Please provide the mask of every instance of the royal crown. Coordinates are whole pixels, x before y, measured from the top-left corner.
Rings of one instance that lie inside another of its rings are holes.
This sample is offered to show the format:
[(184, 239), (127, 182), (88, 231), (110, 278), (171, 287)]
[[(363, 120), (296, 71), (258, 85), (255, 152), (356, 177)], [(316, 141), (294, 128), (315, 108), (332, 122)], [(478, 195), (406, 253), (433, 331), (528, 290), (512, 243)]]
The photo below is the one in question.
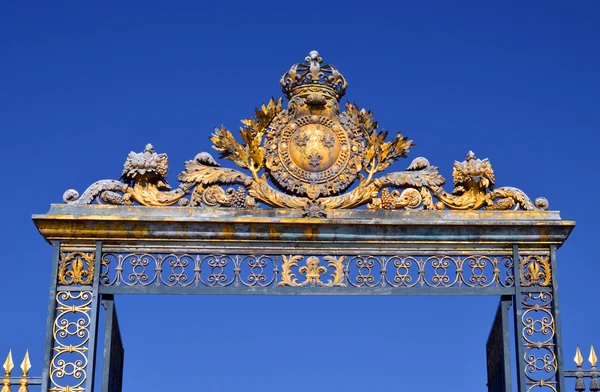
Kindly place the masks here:
[(344, 95), (347, 87), (347, 83), (345, 79), (335, 66), (328, 64), (322, 65), (323, 59), (320, 57), (318, 52), (313, 50), (309, 54), (305, 59), (305, 63), (295, 63), (282, 77), (280, 82), (283, 91), (288, 98), (295, 96), (297, 92), (305, 87), (311, 87), (318, 86), (330, 91), (338, 100)]

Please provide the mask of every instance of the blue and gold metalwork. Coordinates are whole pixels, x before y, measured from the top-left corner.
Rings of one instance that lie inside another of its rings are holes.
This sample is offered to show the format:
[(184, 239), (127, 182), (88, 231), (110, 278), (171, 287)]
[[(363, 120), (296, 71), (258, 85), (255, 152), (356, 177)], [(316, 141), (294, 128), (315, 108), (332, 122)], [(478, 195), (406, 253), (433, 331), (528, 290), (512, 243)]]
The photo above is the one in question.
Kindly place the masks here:
[[(219, 287), (280, 287), (284, 286), (299, 287), (372, 287), (413, 288), (425, 287), (434, 288), (498, 288), (515, 286), (512, 256), (474, 255), (459, 256), (443, 255), (420, 256), (411, 254), (386, 256), (378, 255), (261, 255), (204, 254), (104, 253), (102, 260), (102, 270), (100, 276), (100, 285), (107, 287), (121, 286), (186, 287), (190, 286)], [(325, 276), (331, 276), (327, 283), (320, 279)], [(305, 280), (299, 281), (297, 276), (304, 276)]]
[[(125, 294), (372, 295), (493, 295), (501, 298), (488, 344), (488, 368), (493, 392), (511, 386), (511, 350), (516, 350), (516, 379), (520, 392), (537, 389), (565, 392), (562, 351), (556, 269), (556, 250), (568, 237), (575, 224), (548, 210), (546, 198), (531, 199), (516, 187), (496, 187), (496, 176), (490, 162), (469, 152), (463, 161), (454, 163), (452, 192), (444, 191), (445, 180), (426, 158), (415, 158), (404, 171), (388, 171), (393, 163), (407, 156), (414, 143), (400, 133), (388, 140), (388, 134), (379, 129), (372, 113), (353, 104), (339, 102), (349, 85), (335, 66), (325, 64), (315, 50), (301, 63), (293, 65), (280, 81), (289, 103), (273, 99), (256, 110), (254, 117), (243, 121), (239, 141), (224, 127), (217, 128), (210, 138), (221, 159), (231, 160), (239, 169), (225, 168), (205, 151), (186, 163), (176, 188), (167, 183), (168, 157), (149, 144), (142, 153), (129, 153), (120, 179), (94, 182), (81, 196), (75, 190), (66, 191), (61, 205), (53, 205), (47, 214), (33, 216), (39, 231), (54, 247), (44, 371), (41, 380), (43, 392), (90, 392), (93, 388), (100, 302), (106, 307), (102, 392), (120, 392), (125, 355), (113, 296)], [(512, 305), (515, 347), (508, 342), (508, 313)], [(2, 392), (15, 383), (10, 377), (12, 359), (6, 363)], [(595, 367), (589, 373), (591, 390), (598, 390)]]
[(61, 254), (58, 270), (58, 283), (61, 285), (91, 285), (93, 281), (94, 271), (94, 253), (78, 252), (70, 252), (72, 253)]
[(21, 377), (11, 377), (12, 371), (15, 367), (12, 356), (12, 350), (10, 350), (3, 365), (4, 375), (1, 382), (2, 386), (0, 392), (11, 392), (11, 386), (19, 386), (17, 392), (29, 392), (29, 385), (36, 386), (41, 384), (41, 379), (38, 377), (30, 377), (29, 372), (31, 368), (31, 364), (29, 356), (29, 351), (27, 350), (20, 365), (21, 373)]
[(55, 392), (78, 392), (85, 391), (85, 383), (87, 379), (88, 358), (87, 354), (90, 338), (91, 315), (93, 295), (91, 291), (59, 291), (56, 297), (56, 316), (53, 329), (53, 356), (50, 363), (50, 377), (51, 385), (49, 390)]
[(556, 351), (555, 334), (556, 328), (552, 310), (553, 293), (543, 292), (541, 293), (527, 293), (523, 294), (521, 299), (524, 311), (521, 317), (522, 329), (522, 334), (524, 341), (525, 350), (524, 354), (525, 368), (528, 390), (538, 387), (542, 387), (550, 390), (557, 391), (557, 385), (556, 375), (558, 371), (558, 361)]

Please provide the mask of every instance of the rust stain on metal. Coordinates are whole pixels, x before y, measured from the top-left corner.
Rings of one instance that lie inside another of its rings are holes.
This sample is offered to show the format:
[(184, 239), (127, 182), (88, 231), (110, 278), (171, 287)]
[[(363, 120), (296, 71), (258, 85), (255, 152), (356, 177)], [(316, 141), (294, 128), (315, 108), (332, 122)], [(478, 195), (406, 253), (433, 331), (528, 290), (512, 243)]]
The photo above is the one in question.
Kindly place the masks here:
[(235, 230), (234, 226), (229, 224), (224, 224), (223, 226), (222, 224), (221, 233), (223, 238), (226, 239), (232, 239), (234, 238)]
[(318, 227), (315, 225), (307, 225), (304, 231), (306, 241), (307, 240), (316, 240), (318, 236)]
[(275, 226), (269, 226), (269, 239), (273, 240), (277, 240), (280, 238), (280, 234)]

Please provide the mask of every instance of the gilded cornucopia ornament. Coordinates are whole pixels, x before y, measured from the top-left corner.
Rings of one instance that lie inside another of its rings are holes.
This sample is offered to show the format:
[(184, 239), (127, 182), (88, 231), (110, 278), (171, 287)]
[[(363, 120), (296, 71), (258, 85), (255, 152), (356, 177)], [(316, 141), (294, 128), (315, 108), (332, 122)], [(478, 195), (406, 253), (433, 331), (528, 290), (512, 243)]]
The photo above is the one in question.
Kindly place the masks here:
[(95, 201), (118, 205), (170, 206), (175, 204), (202, 207), (254, 208), (262, 204), (274, 208), (302, 209), (307, 217), (325, 217), (327, 210), (355, 208), (364, 205), (371, 209), (441, 209), (474, 210), (483, 208), (491, 210), (521, 209), (526, 210), (547, 210), (547, 200), (539, 197), (534, 203), (519, 189), (508, 187), (494, 189), (495, 177), (490, 161), (477, 159), (471, 151), (463, 162), (455, 162), (453, 171), (454, 189), (451, 195), (443, 190), (445, 180), (426, 158), (415, 158), (405, 171), (380, 174), (399, 158), (405, 158), (414, 143), (399, 133), (390, 141), (387, 132), (381, 131), (371, 112), (350, 103), (345, 104), (344, 111), (340, 113), (340, 101), (347, 88), (347, 81), (333, 65), (325, 65), (317, 52), (313, 50), (303, 63), (296, 64), (280, 78), (283, 91), (289, 101), (285, 108), (281, 99), (271, 101), (256, 110), (254, 118), (243, 120), (240, 130), (241, 143), (224, 127), (217, 128), (210, 138), (221, 159), (231, 160), (244, 171), (222, 167), (210, 154), (203, 152), (185, 164), (185, 169), (178, 177), (180, 185), (172, 191), (166, 180), (168, 167), (167, 154), (157, 154), (151, 144), (141, 153), (131, 152), (127, 158), (121, 180), (102, 180), (91, 185), (81, 196), (74, 190), (65, 191), (64, 200), (67, 204), (89, 204)]

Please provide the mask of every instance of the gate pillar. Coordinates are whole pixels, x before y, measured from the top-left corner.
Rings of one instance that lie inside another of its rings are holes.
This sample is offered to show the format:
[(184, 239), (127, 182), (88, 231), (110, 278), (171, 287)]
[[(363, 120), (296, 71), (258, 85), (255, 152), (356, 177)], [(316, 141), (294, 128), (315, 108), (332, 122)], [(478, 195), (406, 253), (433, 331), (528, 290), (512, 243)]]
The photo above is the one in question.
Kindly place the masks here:
[(499, 303), (486, 346), (488, 381), (487, 385), (489, 392), (506, 392), (511, 390), (512, 381), (511, 376), (510, 347), (511, 338), (509, 328), (508, 315), (509, 309), (512, 303), (512, 296), (503, 295)]
[(122, 386), (123, 367), (124, 359), (124, 350), (118, 321), (117, 312), (113, 295), (109, 294), (102, 295), (102, 303), (106, 311), (106, 318), (104, 344), (104, 355), (102, 377), (101, 392), (121, 392)]
[(94, 248), (67, 248), (60, 241), (55, 241), (51, 279), (48, 317), (46, 329), (46, 341), (44, 357), (45, 366), (42, 377), (42, 391), (61, 392), (93, 392), (94, 380), (96, 339), (98, 330), (97, 323), (99, 308), (99, 284), (101, 252), (101, 242), (97, 241)]
[(547, 391), (565, 391), (563, 364), (561, 345), (559, 310), (556, 275), (555, 247), (551, 245), (549, 253), (523, 254), (515, 244), (514, 251), (515, 269), (518, 273), (515, 284), (515, 295), (513, 301), (515, 318), (514, 323), (515, 329), (519, 391), (523, 392), (541, 388)]

